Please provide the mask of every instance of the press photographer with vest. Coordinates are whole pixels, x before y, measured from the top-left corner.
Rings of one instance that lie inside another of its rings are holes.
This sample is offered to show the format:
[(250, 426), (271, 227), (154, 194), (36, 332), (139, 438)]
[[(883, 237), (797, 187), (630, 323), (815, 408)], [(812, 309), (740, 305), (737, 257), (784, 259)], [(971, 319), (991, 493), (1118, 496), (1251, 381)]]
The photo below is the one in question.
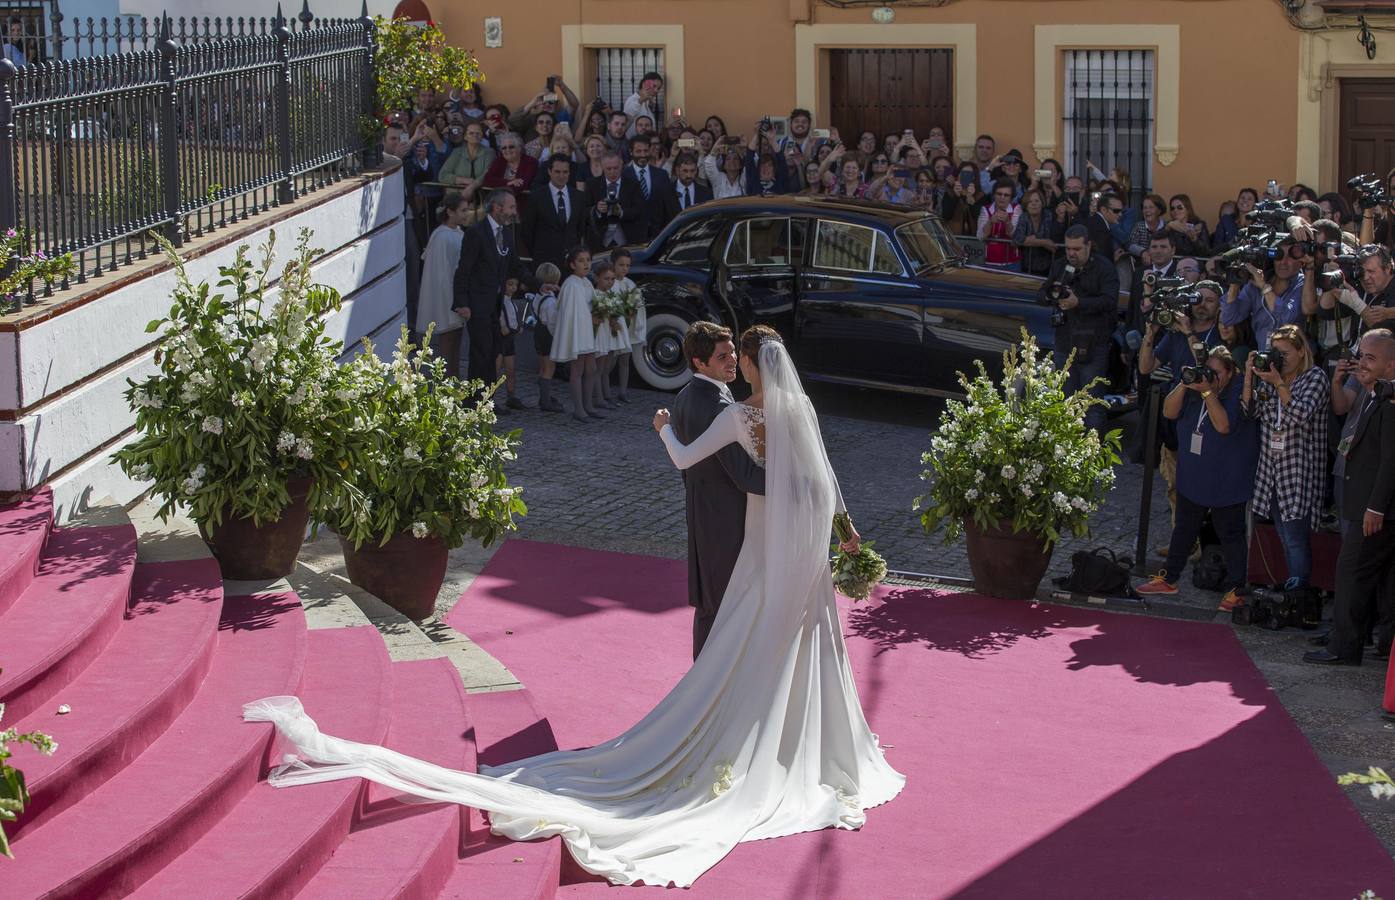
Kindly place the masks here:
[(1259, 438), (1254, 421), (1241, 412), (1242, 380), (1228, 348), (1217, 346), (1207, 351), (1204, 365), (1185, 366), (1163, 404), (1163, 416), (1176, 424), (1177, 443), (1175, 520), (1164, 570), (1136, 590), (1141, 594), (1172, 594), (1209, 512), (1226, 561), (1225, 595), (1220, 608), (1229, 610), (1239, 602), (1238, 590), (1245, 584), (1247, 569), (1246, 506), (1252, 494)]
[[(1053, 324), (1055, 328), (1054, 363), (1059, 368), (1064, 368), (1072, 350), (1075, 354), (1065, 389), (1069, 392), (1080, 390), (1106, 375), (1111, 336), (1118, 322), (1119, 279), (1113, 260), (1093, 252), (1088, 230), (1082, 225), (1072, 225), (1064, 234), (1065, 254), (1055, 261), (1038, 295), (1038, 303), (1054, 306)], [(1084, 420), (1089, 427), (1102, 430), (1105, 424), (1105, 411), (1101, 405), (1092, 405)], [(1094, 396), (1101, 396), (1103, 384), (1089, 389)]]
[[(1342, 545), (1336, 565), (1336, 584), (1332, 628), (1325, 648), (1308, 652), (1303, 658), (1307, 663), (1329, 665), (1360, 665), (1365, 641), (1379, 594), (1387, 607), (1392, 599), (1389, 591), (1380, 592), (1390, 566), (1395, 563), (1395, 526), (1387, 527), (1386, 520), (1395, 514), (1395, 411), (1389, 378), (1395, 377), (1395, 336), (1387, 328), (1373, 329), (1362, 338), (1356, 366), (1358, 380), (1363, 388), (1347, 416), (1356, 420), (1345, 431), (1337, 452), (1341, 458), (1341, 514), (1344, 524)], [(1382, 609), (1384, 619), (1391, 610)]]

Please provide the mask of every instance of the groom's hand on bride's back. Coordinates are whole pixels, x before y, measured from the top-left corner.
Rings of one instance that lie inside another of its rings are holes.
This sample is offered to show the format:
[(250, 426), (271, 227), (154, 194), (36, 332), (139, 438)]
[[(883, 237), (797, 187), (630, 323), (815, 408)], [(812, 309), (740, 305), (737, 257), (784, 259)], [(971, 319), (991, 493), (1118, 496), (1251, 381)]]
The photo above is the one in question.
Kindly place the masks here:
[(657, 410), (653, 419), (653, 427), (656, 432), (660, 432), (664, 426), (670, 424), (670, 414), (668, 409), (664, 408)]

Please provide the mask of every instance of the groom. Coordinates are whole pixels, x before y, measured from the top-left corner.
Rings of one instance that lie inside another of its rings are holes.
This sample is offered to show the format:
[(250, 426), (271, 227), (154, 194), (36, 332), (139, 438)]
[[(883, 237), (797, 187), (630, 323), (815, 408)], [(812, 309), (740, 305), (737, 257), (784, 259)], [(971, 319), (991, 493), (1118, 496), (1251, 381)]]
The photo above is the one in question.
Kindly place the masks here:
[[(684, 471), (686, 521), (688, 533), (689, 604), (696, 608), (693, 630), (693, 655), (696, 660), (711, 629), (743, 543), (747, 493), (765, 495), (765, 473), (738, 444), (733, 443)], [(699, 320), (688, 329), (682, 349), (694, 376), (675, 398), (671, 411), (671, 423), (677, 437), (684, 445), (696, 440), (733, 399), (727, 385), (736, 379), (737, 355), (731, 330), (714, 323)]]

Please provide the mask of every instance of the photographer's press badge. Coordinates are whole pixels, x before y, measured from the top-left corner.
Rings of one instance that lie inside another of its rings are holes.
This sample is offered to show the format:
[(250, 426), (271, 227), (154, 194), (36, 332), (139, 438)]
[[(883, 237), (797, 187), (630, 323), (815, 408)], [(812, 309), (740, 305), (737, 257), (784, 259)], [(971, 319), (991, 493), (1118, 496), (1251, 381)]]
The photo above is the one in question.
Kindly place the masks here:
[(1286, 435), (1282, 432), (1273, 432), (1270, 437), (1269, 444), (1270, 450), (1277, 453), (1283, 452), (1286, 447)]

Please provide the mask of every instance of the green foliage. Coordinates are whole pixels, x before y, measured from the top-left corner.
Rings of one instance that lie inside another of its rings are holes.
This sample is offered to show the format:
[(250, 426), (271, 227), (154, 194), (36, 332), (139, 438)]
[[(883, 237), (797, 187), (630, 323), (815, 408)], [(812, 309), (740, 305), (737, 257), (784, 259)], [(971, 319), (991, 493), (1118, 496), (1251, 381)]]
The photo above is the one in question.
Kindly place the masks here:
[(310, 266), (318, 251), (309, 247), (310, 232), (304, 229), (281, 275), (275, 303), (265, 300), (275, 244), (274, 231), (260, 250), (260, 262), (253, 264), (246, 244), (238, 248), (233, 264), (221, 268), (218, 294), (206, 282), (193, 286), (174, 248), (161, 241), (178, 277), (169, 316), (149, 323), (146, 332), (161, 331), (162, 345), (155, 353), (159, 371), (140, 383), (130, 382), (124, 398), (137, 410), (138, 439), (113, 455), (124, 472), (138, 481), (153, 480), (154, 493), (164, 498), (159, 513), (164, 518), (184, 503), (197, 524), (217, 525), (228, 507), (235, 517), (249, 516), (258, 524), (276, 520), (289, 502), (287, 480), (307, 476), (313, 479), (309, 501), (313, 511), (334, 488), (348, 465), (336, 436), (352, 426), (358, 401), (337, 361), (343, 345), (324, 336), (324, 314), (341, 307), (337, 291), (310, 283)]
[[(0, 732), (0, 855), (13, 858), (4, 829), (4, 823), (14, 822), (23, 811), (29, 799), (23, 774), (20, 770), (9, 765), (6, 761), (13, 755), (8, 745), (28, 743), (41, 753), (51, 755), (57, 748), (57, 742), (50, 736), (40, 732), (19, 733), (12, 727)], [(0, 720), (3, 720), (5, 706), (0, 702)]]
[(17, 295), (27, 292), (32, 282), (39, 281), (49, 284), (71, 275), (77, 270), (71, 254), (48, 258), (41, 250), (28, 255), (25, 251), (29, 244), (27, 233), (10, 229), (0, 236), (0, 273), (0, 312), (7, 301), (13, 302)]
[(377, 50), (374, 63), (377, 74), (377, 101), (380, 112), (412, 107), (417, 91), (424, 89), (443, 91), (455, 88), (465, 89), (483, 79), (477, 59), (467, 50), (447, 45), (442, 31), (434, 25), (416, 25), (404, 18), (390, 21), (380, 17), (375, 20), (377, 31)]
[(357, 547), (371, 540), (381, 545), (400, 532), (420, 538), (435, 536), (454, 549), (470, 536), (487, 546), (515, 526), (514, 517), (527, 514), (520, 488), (510, 487), (503, 467), (515, 458), (521, 432), (496, 433), (491, 397), (498, 384), (487, 390), (479, 380), (463, 382), (445, 375), (445, 362), (429, 351), (429, 331), (420, 348), (411, 343), (404, 325), (390, 365), (378, 360), (366, 339), (364, 351), (345, 367), (349, 389), (354, 393), (356, 414), (341, 439), (347, 469), (322, 520)]
[(943, 524), (946, 544), (962, 538), (963, 520), (971, 518), (983, 529), (996, 528), (1000, 522), (1011, 522), (1013, 530), (1040, 534), (1053, 544), (1064, 534), (1086, 535), (1089, 516), (1113, 485), (1113, 466), (1119, 463), (1119, 431), (1110, 431), (1103, 440), (1083, 423), (1086, 410), (1098, 401), (1083, 390), (1066, 395), (1066, 369), (1057, 370), (1024, 328), (1021, 345), (1005, 351), (1001, 385), (995, 385), (980, 360), (978, 376), (971, 381), (961, 372), (959, 377), (968, 401), (948, 403), (939, 430), (921, 461), (928, 466), (920, 477), (931, 484), (928, 493), (915, 499), (914, 509), (925, 509), (920, 518), (927, 535)]

